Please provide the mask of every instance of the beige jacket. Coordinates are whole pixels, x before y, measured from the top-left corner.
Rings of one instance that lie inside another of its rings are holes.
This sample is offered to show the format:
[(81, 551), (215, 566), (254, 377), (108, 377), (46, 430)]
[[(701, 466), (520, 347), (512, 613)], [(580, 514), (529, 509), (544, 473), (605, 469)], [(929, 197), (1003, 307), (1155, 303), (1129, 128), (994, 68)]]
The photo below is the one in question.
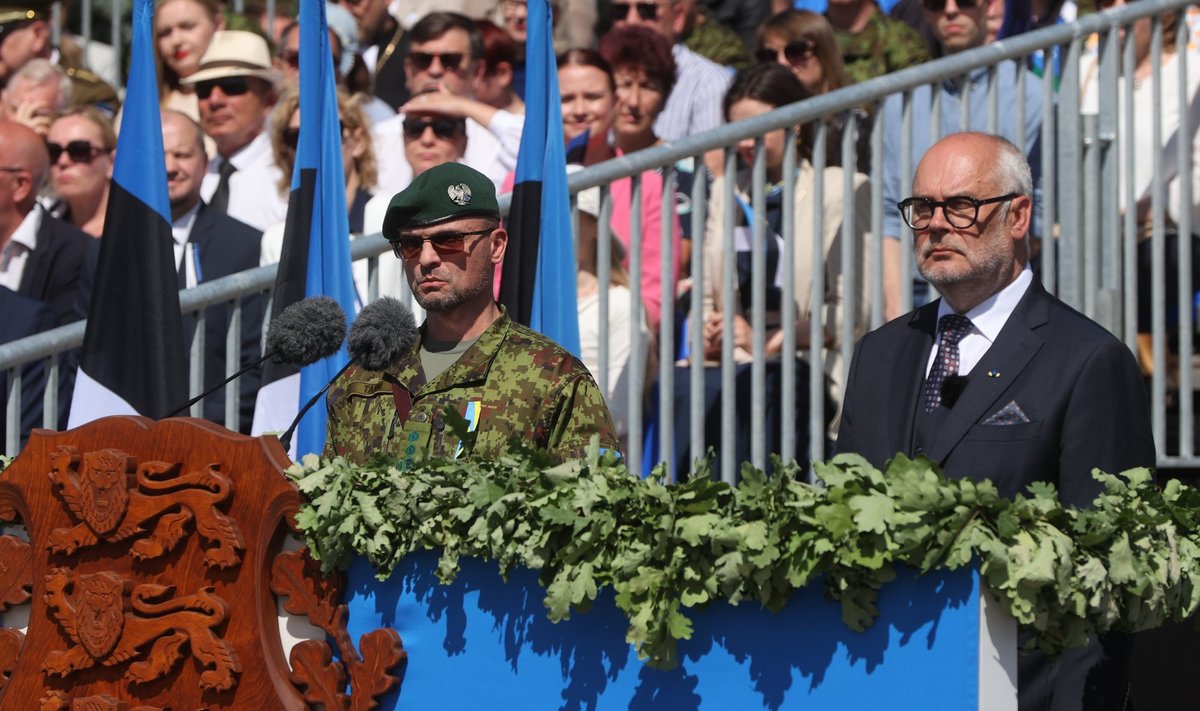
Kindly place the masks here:
[[(841, 325), (846, 317), (844, 299), (847, 290), (846, 267), (842, 260), (842, 230), (845, 217), (852, 210), (854, 217), (855, 271), (853, 287), (855, 291), (854, 336), (855, 341), (868, 331), (870, 318), (869, 282), (870, 256), (870, 192), (866, 177), (856, 173), (853, 177), (854, 192), (852, 196), (845, 195), (843, 169), (829, 166), (824, 172), (823, 227), (825, 296), (817, 313), (813, 313), (812, 294), (813, 257), (812, 230), (815, 211), (812, 197), (816, 173), (808, 161), (802, 161), (796, 180), (794, 204), (794, 274), (796, 281), (795, 295), (798, 317), (821, 318), (831, 343), (824, 349), (825, 372), (831, 378), (834, 398), (840, 400), (842, 386)], [(724, 177), (715, 179), (710, 192), (704, 242), (703, 317), (722, 309), (721, 284), (725, 198)], [(751, 354), (737, 347), (734, 354), (737, 363), (752, 361)], [(778, 321), (778, 314), (768, 314), (768, 322)], [(735, 307), (740, 312), (741, 299), (735, 299)]]

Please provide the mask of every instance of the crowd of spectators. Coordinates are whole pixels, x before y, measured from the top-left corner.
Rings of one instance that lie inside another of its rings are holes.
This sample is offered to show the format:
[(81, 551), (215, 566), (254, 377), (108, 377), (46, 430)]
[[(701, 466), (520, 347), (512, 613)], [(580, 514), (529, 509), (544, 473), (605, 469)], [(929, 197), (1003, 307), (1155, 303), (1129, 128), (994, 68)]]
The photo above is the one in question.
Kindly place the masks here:
[[(924, 129), (902, 138), (900, 96), (828, 119), (824, 176), (813, 169), (813, 125), (795, 127), (795, 194), (783, 195), (784, 131), (761, 137), (767, 165), (766, 214), (750, 210), (754, 141), (739, 144), (737, 173), (728, 176), (719, 153), (671, 172), (651, 171), (610, 184), (610, 223), (600, 230), (597, 195), (579, 198), (579, 297), (586, 362), (595, 369), (598, 338), (610, 338), (608, 394), (619, 429), (628, 425), (623, 401), (631, 363), (652, 363), (662, 318), (664, 302), (685, 305), (688, 289), (702, 289), (704, 353), (678, 352), (679, 364), (720, 359), (724, 313), (734, 313), (735, 360), (801, 358), (809, 346), (808, 320), (822, 312), (829, 394), (838, 401), (842, 324), (849, 320), (856, 337), (865, 331), (870, 305), (865, 287), (871, 127), (882, 120), (883, 307), (888, 319), (899, 315), (902, 291), (911, 288), (917, 303), (931, 296), (924, 283), (901, 284), (900, 216), (894, 204), (908, 193), (900, 166), (915, 166), (935, 136), (923, 128), (937, 125), (943, 135), (959, 129), (959, 103), (969, 104), (965, 128), (987, 130), (987, 93), (993, 81), (1002, 106), (1014, 105), (1023, 85), (1023, 122), (1006, 110), (993, 130), (1023, 147), (1035, 171), (1041, 166), (1042, 84), (1034, 78), (1045, 60), (974, 70), (960, 79), (914, 90), (911, 121)], [(1074, 3), (1042, 0), (795, 0), (554, 0), (553, 10), (564, 133), (570, 163), (590, 165), (771, 111), (785, 105), (1075, 16)], [(490, 177), (502, 192), (511, 188), (524, 122), (526, 0), (449, 0), (400, 4), (394, 0), (343, 0), (326, 4), (336, 83), (351, 236), (378, 233), (388, 200), (428, 168), (446, 161), (464, 162)], [(295, 2), (278, 0), (275, 18), (257, 10), (236, 17), (218, 0), (159, 0), (153, 17), (159, 82), (181, 287), (211, 280), (232, 267), (208, 265), (200, 248), (242, 254), (229, 263), (244, 268), (278, 260), (299, 130), (297, 78), (301, 52)], [(68, 32), (55, 47), (48, 4), (31, 3), (0, 14), (0, 296), (16, 291), (29, 305), (26, 331), (85, 315), (78, 294), (89, 241), (102, 235), (120, 116), (117, 91), (82, 65)], [(781, 353), (780, 283), (768, 279), (766, 353), (755, 353), (749, 340), (750, 252), (754, 233), (766, 234), (768, 263), (778, 264), (784, 238), (780, 206), (791, 199), (795, 209), (797, 354)], [(1196, 102), (1153, 109), (1148, 100), (1149, 30), (1139, 24), (1132, 35), (1137, 52), (1135, 165), (1121, 171), (1133, 181), (1139, 222), (1148, 216), (1149, 116), (1162, 116), (1164, 140), (1196, 140), (1174, 134), (1179, 125), (1200, 126)], [(719, 281), (726, 211), (735, 214), (735, 301), (723, 303)], [(840, 261), (841, 215), (854, 213), (857, 264), (853, 284)], [(245, 243), (235, 250), (198, 244), (211, 219), (213, 214)], [(690, 193), (693, 180), (709, 181), (704, 233), (693, 235)], [(401, 291), (400, 267), (384, 258), (378, 275), (382, 295)], [(596, 304), (601, 270), (609, 275), (609, 327), (600, 329)], [(1181, 61), (1168, 41), (1161, 54), (1166, 87), (1175, 86)], [(612, 234), (610, 269), (597, 269), (598, 234)], [(1084, 110), (1096, 110), (1095, 73), (1084, 67)], [(816, 269), (824, 269), (825, 301), (810, 304), (809, 285)], [(859, 140), (855, 155), (841, 155), (838, 137), (852, 126)], [(692, 249), (705, 249), (705, 274), (688, 274)], [(1187, 67), (1190, 99), (1200, 86), (1200, 67)], [(813, 211), (824, 213), (825, 235), (810, 235)], [(1178, 174), (1170, 173), (1172, 218), (1178, 214)], [(710, 378), (705, 406), (719, 404), (720, 383)], [(823, 180), (824, 205), (814, 205), (810, 188)], [(812, 244), (824, 244), (825, 264), (812, 264)], [(845, 291), (856, 293), (854, 314), (841, 309)], [(356, 270), (361, 298), (366, 299), (366, 269)], [(725, 204), (726, 181), (734, 183), (735, 204)], [(1035, 220), (1034, 235), (1045, 237), (1047, 228)]]

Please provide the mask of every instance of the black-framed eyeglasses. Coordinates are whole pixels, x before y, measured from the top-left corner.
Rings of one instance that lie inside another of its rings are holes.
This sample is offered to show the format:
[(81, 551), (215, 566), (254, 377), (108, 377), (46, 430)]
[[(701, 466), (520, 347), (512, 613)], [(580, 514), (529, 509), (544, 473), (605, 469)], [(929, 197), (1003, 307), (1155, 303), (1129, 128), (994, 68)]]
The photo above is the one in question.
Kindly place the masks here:
[(413, 259), (419, 256), (423, 248), (424, 243), (428, 241), (440, 257), (470, 251), (466, 246), (466, 237), (489, 234), (498, 228), (490, 227), (485, 229), (463, 232), (450, 232), (421, 237), (411, 235), (398, 237), (389, 241), (396, 256), (402, 259)]
[[(922, 5), (925, 10), (936, 13), (944, 12), (947, 0), (922, 0)], [(956, 6), (961, 9), (967, 10), (975, 8), (980, 5), (981, 0), (955, 0)]]
[(89, 163), (99, 155), (107, 151), (103, 147), (96, 146), (85, 140), (75, 140), (68, 142), (65, 146), (54, 142), (46, 142), (46, 146), (49, 156), (51, 165), (58, 163), (61, 156), (65, 153), (71, 163)]
[(780, 51), (782, 51), (787, 63), (795, 65), (816, 55), (817, 44), (811, 40), (800, 40), (786, 44), (782, 50), (777, 49), (763, 48), (756, 51), (755, 56), (760, 63), (770, 63), (775, 62)]
[(464, 58), (464, 54), (460, 52), (448, 53), (410, 52), (407, 57), (407, 59), (415, 69), (422, 71), (427, 70), (431, 67), (434, 59), (438, 59), (441, 65), (445, 71), (454, 72), (459, 70)]
[(236, 76), (198, 82), (195, 85), (195, 90), (199, 99), (206, 100), (210, 97), (215, 88), (220, 88), (223, 94), (230, 97), (243, 95), (250, 91), (250, 84), (247, 77)]
[(644, 21), (652, 21), (658, 18), (659, 6), (656, 2), (615, 2), (610, 4), (611, 17), (613, 21), (621, 21), (628, 18), (631, 7), (635, 9), (639, 18)]
[(465, 122), (459, 119), (444, 117), (429, 119), (423, 119), (411, 117), (406, 117), (403, 122), (403, 131), (406, 138), (414, 140), (420, 138), (428, 128), (432, 128), (436, 137), (443, 140), (449, 140), (460, 134), (465, 132)]
[(914, 230), (923, 230), (929, 227), (937, 208), (942, 208), (945, 218), (950, 225), (959, 229), (966, 229), (977, 223), (979, 209), (983, 205), (1006, 202), (1021, 196), (1021, 193), (1008, 193), (1000, 196), (981, 199), (968, 196), (953, 196), (944, 201), (936, 201), (921, 197), (909, 197), (897, 204), (904, 221)]

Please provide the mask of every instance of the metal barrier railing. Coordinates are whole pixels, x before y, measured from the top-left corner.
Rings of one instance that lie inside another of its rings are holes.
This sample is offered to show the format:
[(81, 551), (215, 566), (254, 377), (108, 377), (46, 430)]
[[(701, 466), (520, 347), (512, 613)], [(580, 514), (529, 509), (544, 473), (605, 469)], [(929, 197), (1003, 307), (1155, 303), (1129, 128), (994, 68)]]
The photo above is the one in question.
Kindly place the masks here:
[[(671, 222), (675, 213), (674, 181), (678, 162), (690, 160), (702, 177), (705, 153), (720, 151), (725, 176), (737, 174), (736, 142), (781, 129), (812, 123), (814, 130), (813, 174), (825, 175), (829, 119), (865, 108), (878, 117), (888, 96), (900, 95), (900, 185), (906, 185), (920, 156), (911, 152), (924, 136), (942, 135), (941, 119), (915, 126), (913, 115), (921, 90), (986, 68), (985, 127), (994, 131), (1008, 120), (1021, 127), (1027, 114), (1026, 89), (1040, 89), (1042, 112), (1040, 165), (1041, 277), (1047, 288), (1136, 347), (1138, 221), (1132, 210), (1119, 211), (1120, 150), (1132, 166), (1131, 143), (1120, 128), (1134, 126), (1132, 81), (1118, 93), (1119, 75), (1133, 76), (1133, 42), (1123, 42), (1120, 30), (1143, 18), (1153, 18), (1152, 52), (1156, 57), (1164, 42), (1161, 14), (1179, 12), (1174, 41), (1181, 57), (1188, 47), (1182, 0), (1148, 0), (1008, 39), (845, 88), (735, 124), (604, 162), (568, 176), (572, 197), (587, 188), (600, 188), (597, 253), (599, 283), (609, 283), (614, 183), (627, 179), (630, 204), (642, 205), (645, 176), (653, 172), (663, 180), (658, 231), (663, 266), (659, 281), (670, 284), (674, 247)], [(823, 210), (814, 209), (811, 225), (797, 224), (793, 200), (783, 199), (782, 353), (796, 352), (795, 343), (810, 341), (801, 358), (754, 358), (742, 369), (734, 359), (732, 311), (723, 310), (721, 358), (708, 372), (696, 358), (677, 368), (678, 346), (702, 354), (700, 320), (705, 307), (703, 289), (692, 288), (690, 300), (677, 304), (674, 291), (662, 294), (661, 326), (648, 340), (637, 327), (629, 333), (631, 360), (626, 390), (609, 396), (624, 399), (627, 458), (636, 469), (651, 461), (668, 461), (668, 478), (682, 475), (676, 441), (697, 456), (707, 444), (726, 454), (738, 448), (734, 433), (744, 412), (750, 424), (749, 461), (761, 468), (769, 463), (767, 413), (778, 406), (782, 431), (777, 452), (785, 458), (823, 458), (828, 452), (826, 381), (844, 385), (854, 342), (864, 329), (883, 323), (885, 128), (881, 120), (870, 126), (869, 214), (862, 225), (853, 213), (842, 223), (839, 257), (847, 290), (828, 346), (824, 309), (811, 308), (807, 333), (796, 329), (798, 282), (810, 277), (808, 304), (824, 305), (827, 254), (821, 239), (810, 239), (812, 275), (790, 273), (801, 236), (824, 234)], [(1165, 288), (1168, 265), (1165, 179), (1161, 151), (1154, 154), (1151, 210), (1153, 375), (1150, 382), (1160, 466), (1197, 466), (1192, 417), (1191, 319), (1177, 319), (1183, 366), (1175, 377), (1168, 369), (1167, 307), (1192, 313), (1191, 270), (1179, 270), (1178, 291), (1168, 299)], [(690, 196), (693, 241), (690, 268), (693, 280), (702, 280), (708, 257), (703, 245), (707, 230), (724, 266), (711, 288), (728, 305), (734, 294), (735, 181), (696, 179)], [(79, 346), (84, 331), (80, 323), (0, 347), (0, 365), (18, 385), (8, 395), (7, 452), (15, 450), (14, 416), (19, 404), (19, 365)], [(192, 312), (272, 287), (274, 267), (267, 267), (202, 285), (181, 295), (184, 310)], [(761, 293), (768, 279), (761, 246), (765, 236), (758, 218), (749, 228), (753, 300), (747, 312), (755, 351), (762, 354), (767, 320)], [(1002, 65), (1011, 59), (1023, 63), (1033, 52), (1059, 53), (1062, 76), (1016, 73), (1018, 101), (1001, 107), (997, 88)], [(1081, 113), (1081, 60), (1092, 37), (1096, 37), (1100, 107), (1095, 115)], [(640, 210), (632, 209), (628, 231), (632, 302), (640, 309), (644, 227)], [(766, 185), (760, 149), (744, 189), (753, 214), (761, 214)], [(713, 422), (704, 402), (706, 380), (719, 373), (719, 438), (705, 441)], [(1191, 141), (1180, 140), (1177, 155), (1183, 205), (1191, 205)], [(795, 133), (788, 130), (782, 194), (793, 195), (797, 164)], [(852, 166), (857, 139), (854, 121), (846, 121), (840, 144), (841, 165)], [(899, 235), (901, 285), (910, 283), (912, 235), (905, 228)], [(355, 259), (376, 258), (388, 249), (378, 236), (354, 241)], [(600, 340), (597, 380), (607, 394), (612, 388), (607, 371), (612, 333)], [(676, 344), (676, 306), (688, 308), (686, 340)], [(739, 462), (729, 455), (720, 458), (719, 476), (734, 481)], [(1191, 264), (1191, 242), (1183, 238), (1172, 256), (1180, 264)], [(725, 205), (722, 224), (714, 226), (705, 216), (712, 201)], [(607, 323), (611, 304), (603, 287), (599, 299), (599, 323)], [(371, 261), (369, 299), (381, 292), (375, 261)], [(815, 180), (811, 204), (823, 205), (824, 180)], [(969, 92), (959, 107), (959, 126), (971, 115)], [(1155, 59), (1152, 76), (1160, 98), (1162, 62)], [(931, 116), (941, 116), (940, 93), (931, 91)], [(858, 190), (852, 171), (845, 171), (842, 191)], [(1184, 210), (1178, 234), (1191, 234), (1190, 211)], [(674, 395), (685, 390), (687, 411), (676, 411)], [(913, 296), (906, 287), (900, 294), (901, 309), (911, 308)], [(1187, 98), (1185, 71), (1176, 87), (1165, 88)], [(46, 394), (46, 423), (53, 422), (52, 394)], [(1133, 205), (1132, 180), (1126, 180), (1124, 204)], [(1025, 135), (1016, 130), (1018, 148), (1028, 148)], [(1179, 134), (1191, 137), (1185, 113)], [(644, 436), (649, 423), (656, 437), (648, 444)], [(1163, 146), (1160, 128), (1152, 144)]]

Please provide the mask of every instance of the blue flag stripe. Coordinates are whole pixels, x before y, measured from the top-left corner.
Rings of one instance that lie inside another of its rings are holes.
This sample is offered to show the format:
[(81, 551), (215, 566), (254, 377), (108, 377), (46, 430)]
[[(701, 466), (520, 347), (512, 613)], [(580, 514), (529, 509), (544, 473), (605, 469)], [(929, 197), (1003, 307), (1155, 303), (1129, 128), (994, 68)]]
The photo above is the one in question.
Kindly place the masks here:
[[(350, 265), (349, 230), (342, 165), (341, 134), (324, 0), (302, 0), (300, 8), (300, 131), (282, 255), (273, 305), (274, 315), (297, 300), (314, 295), (326, 295), (337, 301), (351, 319), (355, 312), (355, 294)], [(346, 364), (348, 357), (344, 346), (337, 354), (300, 370), (299, 402), (287, 404), (296, 410), (314, 395)], [(300, 423), (295, 440), (297, 455), (323, 451), (325, 436), (325, 408), (313, 407)], [(271, 371), (264, 380), (271, 382), (289, 374), (282, 368)]]
[[(518, 305), (530, 304), (528, 313), (518, 313), (516, 317), (551, 338), (576, 355), (580, 354), (576, 283), (576, 264), (570, 216), (560, 98), (548, 0), (532, 0), (528, 5), (526, 91), (526, 116), (515, 176), (515, 186), (510, 217), (515, 242), (536, 247), (535, 254), (519, 251), (513, 256), (525, 264), (513, 265), (520, 271), (527, 269), (527, 260), (537, 258), (531, 297), (523, 295), (515, 300)], [(507, 268), (503, 286), (506, 296), (513, 294)]]

